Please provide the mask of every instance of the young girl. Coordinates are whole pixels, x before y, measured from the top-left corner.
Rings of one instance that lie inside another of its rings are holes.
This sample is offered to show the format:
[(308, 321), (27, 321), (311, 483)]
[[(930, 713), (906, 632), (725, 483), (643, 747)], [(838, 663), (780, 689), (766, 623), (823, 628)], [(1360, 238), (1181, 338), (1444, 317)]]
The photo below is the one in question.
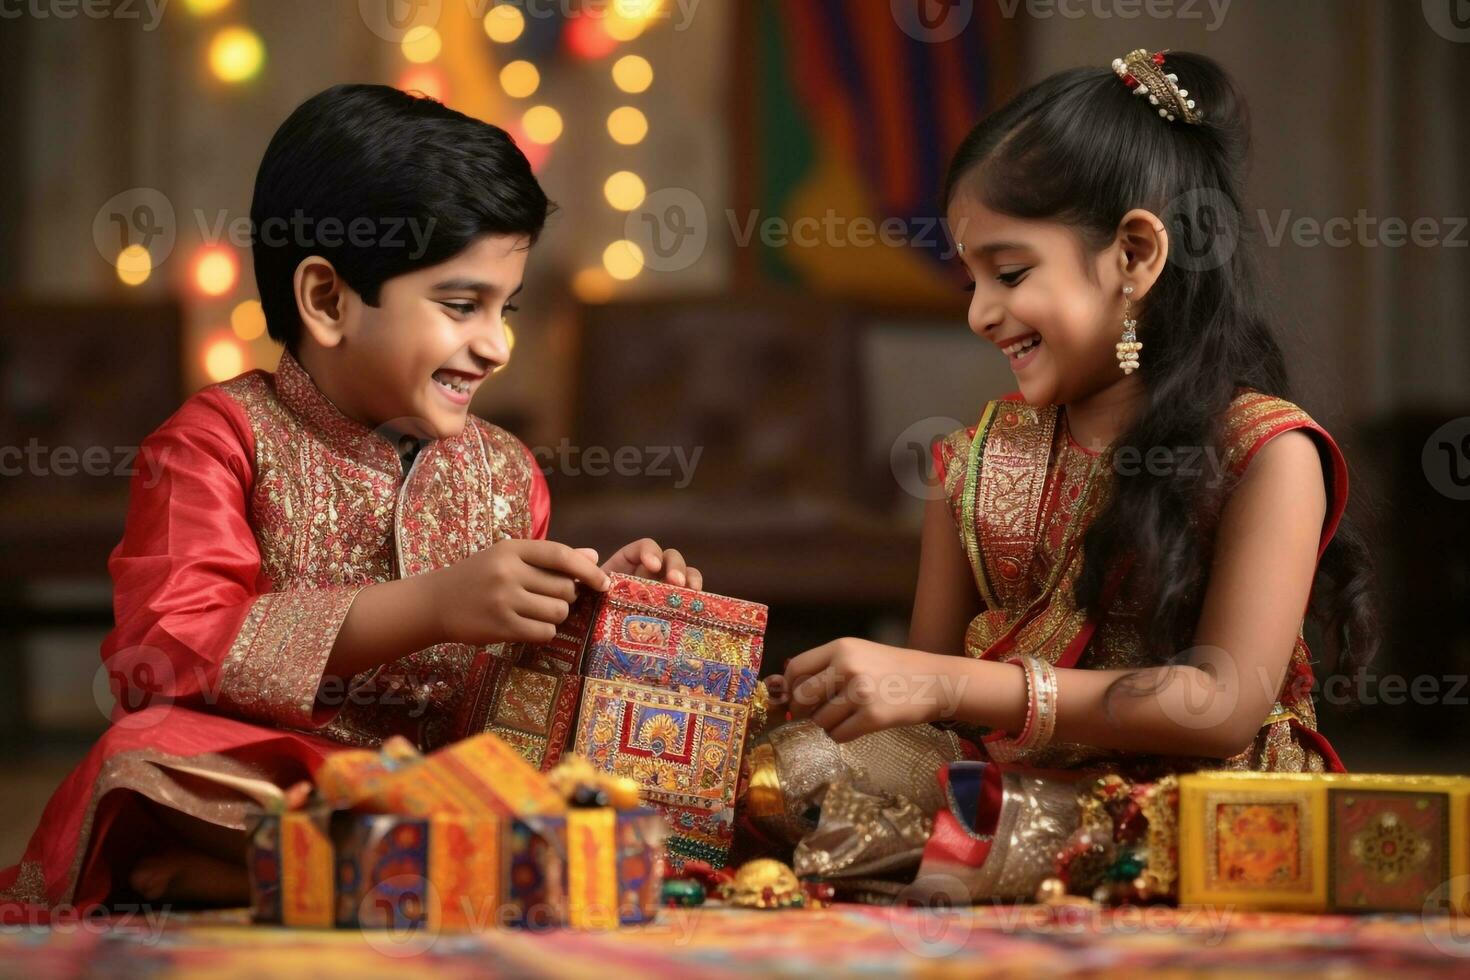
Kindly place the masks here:
[[(891, 870), (923, 846), (923, 834), (893, 815), (896, 795), (930, 815), (941, 803), (935, 768), (970, 753), (956, 733), (977, 736), (985, 758), (1021, 768), (1107, 770), (1142, 779), (1203, 767), (1271, 771), (1342, 770), (1341, 762), (1316, 727), (1311, 659), (1302, 637), (1304, 613), (1314, 595), (1339, 645), (1339, 669), (1361, 668), (1375, 650), (1365, 549), (1343, 519), (1348, 484), (1345, 462), (1330, 436), (1288, 398), (1287, 364), (1268, 327), (1248, 249), (1233, 239), (1200, 244), (1200, 231), (1243, 228), (1241, 183), (1247, 138), (1244, 104), (1220, 66), (1198, 54), (1135, 52), (1107, 67), (1064, 71), (1024, 92), (972, 130), (948, 169), (944, 204), (970, 285), (969, 328), (1008, 360), (1020, 391), (987, 405), (976, 426), (951, 434), (936, 446), (937, 490), (927, 509), (916, 599), (907, 649), (844, 638), (793, 658), (783, 678), (797, 723), (776, 730), (752, 756), (755, 815), (768, 831), (812, 830), (798, 816), (825, 792), (820, 827), (798, 850), (799, 870)], [(907, 752), (904, 765), (881, 759)]]

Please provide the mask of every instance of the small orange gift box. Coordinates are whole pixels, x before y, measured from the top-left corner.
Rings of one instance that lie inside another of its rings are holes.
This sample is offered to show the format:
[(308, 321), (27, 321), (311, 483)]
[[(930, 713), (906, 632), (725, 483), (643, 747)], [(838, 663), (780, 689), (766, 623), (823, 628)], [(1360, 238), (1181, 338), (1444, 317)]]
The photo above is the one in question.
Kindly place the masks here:
[(609, 928), (655, 918), (663, 876), (666, 820), (651, 808), (571, 807), (549, 780), (494, 734), (487, 733), (423, 756), (401, 739), (389, 740), (380, 751), (346, 751), (330, 757), (317, 772), (314, 801), (303, 810), (273, 808), (259, 815), (252, 831), (249, 860), (254, 920), (291, 926), (456, 931), (494, 926)]

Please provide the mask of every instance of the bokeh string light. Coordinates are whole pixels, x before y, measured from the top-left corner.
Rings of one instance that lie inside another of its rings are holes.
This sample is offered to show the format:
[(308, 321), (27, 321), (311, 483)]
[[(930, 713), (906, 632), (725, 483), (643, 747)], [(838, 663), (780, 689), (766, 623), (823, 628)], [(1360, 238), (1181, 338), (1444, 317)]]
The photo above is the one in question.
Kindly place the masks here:
[(404, 58), (415, 64), (424, 64), (434, 61), (442, 51), (443, 43), (440, 33), (432, 27), (425, 25), (420, 25), (412, 28), (405, 34), (401, 42), (401, 50)]
[(641, 36), (655, 17), (661, 13), (663, 5), (662, 0), (614, 0), (603, 19), (603, 30), (613, 39), (620, 42), (626, 42), (634, 40)]
[[(586, 303), (606, 302), (618, 283), (635, 279), (642, 273), (645, 262), (641, 249), (631, 241), (620, 239), (610, 244), (603, 250), (601, 268), (583, 269), (574, 280), (574, 292)], [(616, 43), (632, 41), (641, 36), (662, 9), (662, 0), (616, 0), (600, 22), (605, 37)], [(647, 115), (637, 106), (621, 105), (611, 111), (606, 120), (606, 132), (617, 145), (630, 147), (640, 145), (648, 136), (650, 125)], [(639, 95), (648, 91), (654, 80), (653, 66), (646, 57), (630, 52), (617, 59), (611, 67), (610, 75), (615, 87), (625, 95)], [(641, 206), (647, 197), (647, 188), (642, 178), (632, 170), (623, 169), (611, 174), (604, 183), (604, 195), (609, 205), (617, 211), (630, 212)]]
[(614, 82), (621, 91), (630, 94), (640, 94), (648, 90), (653, 81), (653, 70), (647, 59), (639, 55), (626, 55), (615, 62), (612, 68), (612, 75)]
[(237, 376), (245, 371), (247, 363), (245, 351), (241, 344), (230, 334), (225, 333), (216, 336), (205, 344), (201, 356), (201, 364), (208, 379), (213, 382), (220, 382)]
[(608, 302), (615, 296), (617, 282), (599, 265), (582, 269), (573, 278), (572, 285), (573, 293), (580, 301), (590, 304), (600, 304)]
[[(546, 25), (531, 25), (520, 4), (498, 0), (485, 12), (481, 23), (488, 42), (514, 50), (498, 71), (499, 88), (512, 100), (539, 100), (518, 110), (508, 125), (538, 171), (568, 125), (561, 111), (544, 99), (548, 55)], [(641, 38), (665, 8), (665, 0), (613, 0), (609, 3), (574, 14), (559, 26), (562, 50), (573, 58), (593, 62), (611, 56), (623, 45)], [(243, 298), (231, 307), (229, 330), (218, 328), (200, 348), (200, 365), (208, 379), (220, 381), (249, 368), (252, 343), (267, 333), (259, 301)], [(209, 34), (205, 52), (209, 69), (220, 82), (236, 85), (255, 80), (266, 69), (266, 46), (254, 29), (236, 22)], [(448, 76), (438, 63), (446, 40), (433, 26), (421, 25), (409, 29), (398, 46), (405, 64), (396, 81), (399, 89), (447, 102), (450, 96)], [(572, 290), (584, 302), (605, 302), (614, 296), (619, 284), (634, 279), (644, 270), (644, 254), (636, 243), (620, 238), (605, 246), (599, 264), (586, 267), (573, 276)], [(190, 264), (189, 279), (195, 294), (212, 300), (228, 297), (240, 286), (240, 259), (230, 247), (209, 244), (197, 250)], [(645, 94), (654, 82), (654, 68), (643, 54), (625, 53), (606, 69), (617, 91), (629, 97)], [(615, 170), (604, 182), (603, 191), (607, 204), (617, 212), (629, 213), (643, 205), (648, 193), (644, 180), (633, 168)], [(606, 117), (607, 136), (618, 146), (633, 147), (645, 142), (651, 126), (648, 117), (638, 105), (617, 105)], [(149, 281), (154, 271), (152, 256), (142, 246), (131, 246), (119, 252), (114, 263), (119, 281), (135, 287)], [(234, 0), (183, 0), (187, 13), (202, 20), (240, 7)], [(514, 345), (514, 331), (506, 324), (508, 342)]]
[(204, 295), (210, 297), (221, 297), (235, 288), (239, 277), (239, 262), (232, 250), (225, 246), (214, 245), (202, 248), (195, 257), (193, 268), (194, 285)]
[(129, 286), (138, 286), (148, 281), (151, 276), (153, 266), (151, 255), (145, 247), (139, 244), (131, 244), (122, 249), (115, 260), (115, 267), (119, 281)]
[(514, 98), (525, 98), (535, 94), (541, 84), (540, 70), (531, 62), (523, 59), (508, 62), (500, 71), (500, 84), (505, 93)]
[(483, 26), (487, 35), (492, 41), (503, 44), (507, 44), (517, 41), (525, 31), (525, 17), (521, 10), (512, 4), (500, 3), (491, 8), (483, 19)]
[(230, 319), (231, 327), (236, 337), (243, 341), (254, 341), (266, 333), (267, 323), (262, 304), (257, 300), (251, 299), (238, 304), (231, 313)]
[(237, 25), (221, 29), (214, 36), (209, 45), (208, 58), (210, 69), (219, 80), (232, 84), (239, 84), (253, 79), (261, 72), (265, 59), (265, 47), (258, 34), (249, 28)]
[(641, 177), (632, 171), (623, 170), (612, 174), (604, 183), (604, 195), (609, 204), (617, 210), (626, 212), (636, 210), (646, 198), (646, 187)]
[(605, 249), (603, 255), (603, 265), (609, 275), (618, 280), (625, 281), (636, 278), (642, 271), (644, 264), (644, 255), (641, 248), (635, 243), (625, 238), (610, 243)]
[(571, 18), (566, 25), (565, 43), (568, 50), (573, 56), (586, 61), (595, 61), (608, 56), (616, 50), (619, 42), (607, 33), (603, 25), (606, 18), (586, 13), (582, 13)]
[(546, 105), (538, 105), (530, 108), (522, 116), (521, 125), (527, 139), (534, 143), (546, 145), (555, 142), (562, 134), (564, 125), (562, 117), (556, 109)]
[(615, 142), (624, 145), (635, 145), (643, 141), (649, 131), (649, 124), (646, 115), (634, 106), (620, 106), (610, 113), (607, 120), (607, 130)]
[(209, 17), (226, 9), (231, 6), (232, 0), (185, 0), (185, 8), (190, 14), (200, 17)]

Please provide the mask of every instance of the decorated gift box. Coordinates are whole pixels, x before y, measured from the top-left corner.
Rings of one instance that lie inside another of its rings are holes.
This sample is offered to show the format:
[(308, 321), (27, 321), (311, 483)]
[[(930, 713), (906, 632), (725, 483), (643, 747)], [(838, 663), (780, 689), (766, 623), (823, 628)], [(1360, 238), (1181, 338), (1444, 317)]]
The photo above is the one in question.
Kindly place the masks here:
[[(572, 759), (549, 776), (538, 772), (497, 736), (488, 732), (423, 757), (401, 739), (390, 740), (381, 752), (351, 751), (331, 756), (318, 771), (312, 803), (297, 810), (274, 805), (258, 817), (251, 833), (249, 862), (254, 920), (291, 926), (461, 930), (499, 926), (605, 928), (653, 920), (658, 906), (667, 824), (660, 813), (637, 805), (636, 788), (587, 786)], [(568, 795), (590, 795), (595, 802), (623, 805), (567, 806)]]
[(1350, 774), (1197, 773), (1179, 778), (1179, 897), (1181, 902), (1292, 911), (1341, 912), (1363, 911), (1470, 915), (1470, 777)]
[(767, 610), (764, 605), (616, 574), (607, 593), (587, 593), (576, 602), (556, 638), (548, 644), (515, 646), (506, 657), (484, 656), (479, 666), (471, 730), (494, 732), (541, 769), (548, 769), (571, 750), (607, 773), (636, 780), (645, 799), (670, 821), (669, 858), (676, 866), (689, 857), (723, 867), (732, 841), (736, 783), (761, 661)]

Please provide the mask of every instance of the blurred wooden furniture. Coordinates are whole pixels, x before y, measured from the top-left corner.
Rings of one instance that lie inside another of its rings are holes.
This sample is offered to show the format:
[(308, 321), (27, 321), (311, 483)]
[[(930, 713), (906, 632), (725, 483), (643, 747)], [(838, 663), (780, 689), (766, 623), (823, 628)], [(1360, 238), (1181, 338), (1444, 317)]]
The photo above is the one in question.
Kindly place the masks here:
[[(809, 642), (865, 628), (874, 616), (908, 616), (917, 568), (918, 536), (877, 507), (861, 460), (864, 411), (856, 321), (850, 312), (826, 300), (770, 294), (673, 302), (618, 303), (587, 308), (576, 370), (575, 427), (568, 440), (571, 451), (540, 460), (551, 467), (553, 533), (559, 540), (607, 552), (640, 536), (651, 536), (686, 553), (705, 572), (708, 588), (768, 603), (773, 608), (767, 667)], [(588, 466), (587, 451), (595, 447), (608, 459), (638, 460), (638, 466)], [(679, 459), (693, 466), (684, 486)]]
[(137, 454), (141, 441), (180, 405), (182, 317), (176, 304), (75, 304), (0, 301), (0, 616), (9, 628), (0, 635), (0, 668), (13, 682), (0, 689), (0, 731), (15, 739), (29, 734), (26, 634), (37, 629), (104, 628), (111, 623), (110, 593), (95, 586), (107, 580), (106, 560), (122, 534), (131, 472), (146, 464)]
[[(1464, 725), (1470, 700), (1470, 507), (1470, 502), (1444, 492), (1451, 462), (1429, 441), (1451, 419), (1470, 418), (1470, 404), (1433, 410), (1409, 410), (1360, 426), (1344, 449), (1350, 464), (1350, 514), (1367, 535), (1375, 566), (1382, 617), (1382, 650), (1369, 672), (1377, 679), (1354, 683), (1337, 693), (1361, 692), (1364, 701), (1357, 708), (1330, 703), (1320, 706), (1322, 724), (1351, 768), (1382, 771), (1465, 772)], [(1462, 455), (1452, 464), (1463, 473), (1470, 461)], [(1325, 657), (1325, 645), (1312, 647)]]

